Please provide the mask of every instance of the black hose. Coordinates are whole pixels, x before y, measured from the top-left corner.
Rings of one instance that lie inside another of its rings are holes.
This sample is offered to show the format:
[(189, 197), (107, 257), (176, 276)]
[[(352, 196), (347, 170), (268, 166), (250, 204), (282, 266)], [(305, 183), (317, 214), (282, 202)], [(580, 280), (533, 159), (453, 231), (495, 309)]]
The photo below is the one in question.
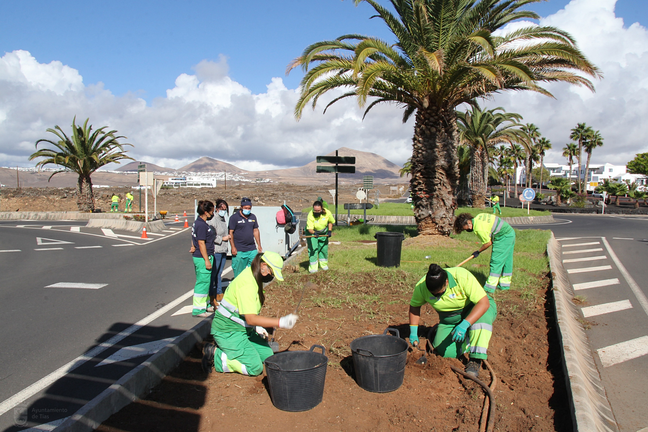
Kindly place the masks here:
[(454, 366), (450, 366), (452, 370), (468, 379), (472, 380), (481, 386), (486, 392), (488, 396), (490, 405), (488, 418), (487, 425), (487, 432), (491, 432), (493, 428), (494, 411), (495, 407), (494, 402), (494, 396), (491, 390), (484, 382), (473, 376), (459, 369)]

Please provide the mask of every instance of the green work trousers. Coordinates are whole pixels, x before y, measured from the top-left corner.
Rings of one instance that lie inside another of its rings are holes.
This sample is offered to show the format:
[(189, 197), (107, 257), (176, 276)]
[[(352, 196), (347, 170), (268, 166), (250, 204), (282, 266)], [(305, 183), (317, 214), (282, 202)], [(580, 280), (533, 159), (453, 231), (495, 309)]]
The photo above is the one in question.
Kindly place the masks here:
[(232, 257), (232, 261), (231, 265), (233, 272), (234, 278), (238, 276), (241, 272), (251, 265), (252, 262), (258, 253), (258, 250), (254, 249), (256, 250), (242, 252), (238, 250), (237, 255)]
[(328, 249), (329, 237), (327, 236), (316, 237), (308, 238), (309, 270), (312, 274), (318, 270), (318, 264), (324, 270), (328, 270)]
[(260, 375), (263, 371), (263, 362), (269, 357), (273, 355), (273, 351), (269, 346), (267, 340), (258, 335), (253, 328), (246, 328), (246, 332), (234, 332), (226, 333), (222, 332), (212, 333), (217, 346), (214, 355), (214, 367), (217, 372), (236, 372), (244, 375), (255, 376)]
[(492, 292), (497, 288), (504, 290), (510, 289), (513, 269), (513, 258), (515, 242), (515, 233), (512, 229), (511, 232), (493, 241), (489, 276), (483, 288), (488, 292)]
[(493, 214), (496, 214), (496, 211), (500, 215), (502, 214), (501, 209), (499, 203), (495, 203), (493, 206)]
[[(206, 269), (204, 258), (193, 257), (194, 267), (195, 265), (196, 281), (194, 289), (192, 315), (198, 315), (206, 312), (209, 296), (208, 298), (211, 279), (211, 270)], [(213, 256), (209, 256), (210, 261), (213, 266)]]
[(111, 205), (111, 212), (118, 212), (119, 210), (119, 203), (117, 202), (112, 202)]
[(447, 315), (440, 313), (440, 320), (436, 334), (433, 341), (433, 347), (438, 354), (444, 357), (453, 358), (457, 358), (465, 353), (469, 353), (469, 357), (473, 359), (487, 359), (487, 351), (492, 334), (492, 326), (497, 314), (496, 302), (488, 295), (490, 306), (486, 313), (470, 327), (465, 341), (459, 342), (453, 342), (451, 332), (470, 312), (473, 308), (466, 308), (459, 314), (454, 315), (450, 314)]

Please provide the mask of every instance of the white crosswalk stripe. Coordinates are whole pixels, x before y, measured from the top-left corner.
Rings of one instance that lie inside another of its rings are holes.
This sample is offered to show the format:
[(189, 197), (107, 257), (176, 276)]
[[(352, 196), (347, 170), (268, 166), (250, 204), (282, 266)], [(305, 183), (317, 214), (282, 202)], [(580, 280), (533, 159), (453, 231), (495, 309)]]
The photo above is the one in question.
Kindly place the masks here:
[(562, 252), (562, 255), (578, 254), (582, 253), (599, 252), (604, 250), (601, 248), (594, 248), (592, 249), (585, 249), (581, 250), (569, 251)]
[(573, 247), (586, 246), (594, 245), (598, 245), (601, 243), (597, 241), (595, 242), (591, 242), (572, 244), (562, 245), (563, 248)]
[(635, 339), (619, 343), (598, 349), (597, 352), (604, 367), (608, 367), (640, 357), (648, 354), (648, 335)]
[(606, 303), (594, 306), (584, 307), (581, 310), (585, 318), (591, 317), (624, 310), (631, 309), (633, 308), (629, 300), (621, 300), (621, 301)]
[(604, 286), (619, 285), (620, 283), (619, 278), (608, 279), (595, 281), (586, 282), (574, 284), (573, 285), (574, 290), (582, 290), (586, 289), (604, 287)]
[(570, 274), (574, 274), (592, 272), (597, 271), (610, 270), (613, 268), (609, 265), (604, 266), (591, 267), (574, 269), (569, 269), (566, 271)]
[(587, 257), (579, 258), (567, 259), (563, 260), (563, 263), (567, 263), (584, 262), (600, 260), (605, 260), (608, 258), (605, 256), (597, 256), (593, 257)]

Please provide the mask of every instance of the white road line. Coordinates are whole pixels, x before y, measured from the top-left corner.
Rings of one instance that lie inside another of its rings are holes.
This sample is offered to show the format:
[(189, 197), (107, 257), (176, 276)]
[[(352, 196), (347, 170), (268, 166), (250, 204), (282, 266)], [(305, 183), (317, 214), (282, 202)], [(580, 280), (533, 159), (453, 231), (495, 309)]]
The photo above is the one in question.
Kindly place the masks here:
[(42, 229), (47, 230), (52, 229), (52, 226), (42, 226), (41, 230)]
[(47, 248), (33, 249), (36, 251), (48, 251), (59, 250), (63, 250), (63, 248), (59, 247), (57, 248)]
[(592, 249), (585, 249), (581, 250), (571, 251), (562, 252), (562, 255), (576, 254), (594, 252), (599, 252), (604, 250), (601, 248), (594, 248)]
[(584, 307), (581, 309), (584, 317), (586, 318), (629, 309), (632, 309), (632, 306), (629, 300), (623, 300), (621, 301), (613, 302), (592, 306), (588, 307)]
[(47, 288), (60, 288), (83, 289), (88, 289), (97, 290), (103, 288), (109, 284), (94, 284), (86, 283), (64, 282), (60, 282), (50, 285), (44, 287)]
[(193, 305), (187, 305), (185, 306), (184, 306), (172, 314), (172, 316), (175, 316), (187, 314), (191, 314), (193, 310)]
[(608, 286), (621, 284), (618, 278), (614, 278), (612, 279), (608, 279), (596, 281), (588, 282), (573, 284), (574, 290), (580, 290)]
[(601, 243), (597, 241), (598, 242), (590, 242), (584, 243), (572, 244), (562, 245), (563, 248), (571, 247), (584, 246), (594, 245), (598, 245)]
[(568, 237), (564, 238), (558, 238), (555, 240), (559, 241), (562, 241), (577, 240), (584, 238), (582, 237)]
[(101, 230), (105, 236), (110, 237), (116, 238), (117, 236), (112, 230), (112, 229), (105, 228), (101, 228)]
[(180, 230), (183, 228), (173, 227), (168, 228), (171, 230)]
[(567, 270), (568, 273), (571, 274), (583, 273), (596, 271), (611, 270), (612, 268), (611, 266), (607, 265), (605, 266), (601, 266), (584, 268), (572, 269)]
[(634, 238), (627, 238), (613, 237), (613, 240), (634, 240)]
[(11, 252), (21, 252), (21, 250), (0, 250), (0, 253)]
[(163, 230), (163, 232), (175, 232), (172, 230)]
[(70, 231), (73, 232), (80, 232), (80, 228), (82, 227), (76, 226), (72, 226), (71, 228), (70, 226)]
[(605, 260), (608, 258), (605, 256), (597, 256), (593, 257), (587, 257), (579, 258), (565, 259), (564, 258), (563, 263), (567, 263), (584, 262), (600, 260)]
[[(115, 234), (116, 237), (121, 238), (128, 238), (137, 239), (141, 239), (141, 236), (134, 236), (118, 234)], [(141, 240), (151, 240), (146, 238), (144, 239)]]
[(76, 249), (94, 249), (101, 248), (103, 247), (99, 245), (96, 245), (92, 246), (80, 246), (74, 248)]
[(121, 332), (82, 355), (77, 357), (48, 375), (7, 399), (0, 404), (0, 416), (31, 397), (40, 392), (67, 374), (116, 344), (169, 311), (193, 295), (193, 289), (192, 289), (160, 309)]
[(149, 235), (156, 236), (164, 237), (165, 235), (166, 234), (155, 233), (147, 231), (148, 236)]
[(44, 238), (40, 237), (36, 237), (36, 241), (38, 246), (46, 246), (64, 244), (73, 244), (75, 243), (61, 240)]
[(639, 338), (598, 349), (597, 352), (604, 367), (608, 367), (630, 360), (643, 356), (648, 354), (648, 336), (644, 336)]
[(648, 299), (641, 289), (626, 269), (610, 246), (605, 237), (602, 237), (602, 240), (611, 258), (614, 262), (622, 274), (622, 275), (628, 284), (635, 295), (644, 312), (648, 315)]
[(127, 243), (123, 244), (119, 244), (111, 245), (114, 247), (120, 247), (135, 246), (135, 244), (130, 243)]

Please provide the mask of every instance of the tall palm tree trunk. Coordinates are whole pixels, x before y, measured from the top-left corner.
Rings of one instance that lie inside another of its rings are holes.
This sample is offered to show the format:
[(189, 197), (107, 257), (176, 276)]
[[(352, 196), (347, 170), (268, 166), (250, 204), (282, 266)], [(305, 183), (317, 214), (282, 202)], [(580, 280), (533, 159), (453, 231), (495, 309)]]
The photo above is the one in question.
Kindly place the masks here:
[(543, 161), (543, 157), (541, 154), (540, 161), (540, 181), (538, 189), (538, 193), (542, 191), (543, 177), (543, 172), (544, 168)]
[(459, 173), (457, 155), (457, 131), (454, 111), (448, 112), (441, 112), (429, 108), (417, 110), (413, 138), (412, 169), (411, 187), (414, 205), (414, 214), (419, 233), (423, 235), (449, 235), (452, 231), (454, 220), (454, 211), (457, 207), (455, 193), (459, 179)]
[(95, 207), (94, 202), (94, 197), (91, 178), (90, 176), (79, 175), (77, 185), (77, 204), (79, 211), (86, 212), (90, 212), (94, 211)]
[(530, 189), (532, 182), (532, 166), (531, 153), (529, 153), (527, 159), (526, 170), (527, 168), (527, 178), (526, 187)]
[(470, 191), (472, 199), (472, 206), (478, 208), (485, 208), (486, 188), (486, 178), (487, 172), (485, 172), (485, 150), (481, 147), (473, 148), (473, 154), (471, 160), (470, 181)]
[(577, 174), (578, 182), (578, 193), (581, 194), (582, 190), (581, 178), (581, 174), (580, 172), (582, 164), (581, 165), (582, 155), (582, 139), (579, 139), (579, 146)]
[[(592, 154), (588, 152), (588, 155), (586, 163), (585, 178), (585, 182), (587, 182), (587, 179), (588, 173), (591, 157)], [(587, 191), (587, 185), (586, 183), (585, 190), (585, 194)]]
[(514, 163), (514, 198), (517, 198), (518, 196), (518, 187), (517, 176), (518, 164), (516, 160)]

